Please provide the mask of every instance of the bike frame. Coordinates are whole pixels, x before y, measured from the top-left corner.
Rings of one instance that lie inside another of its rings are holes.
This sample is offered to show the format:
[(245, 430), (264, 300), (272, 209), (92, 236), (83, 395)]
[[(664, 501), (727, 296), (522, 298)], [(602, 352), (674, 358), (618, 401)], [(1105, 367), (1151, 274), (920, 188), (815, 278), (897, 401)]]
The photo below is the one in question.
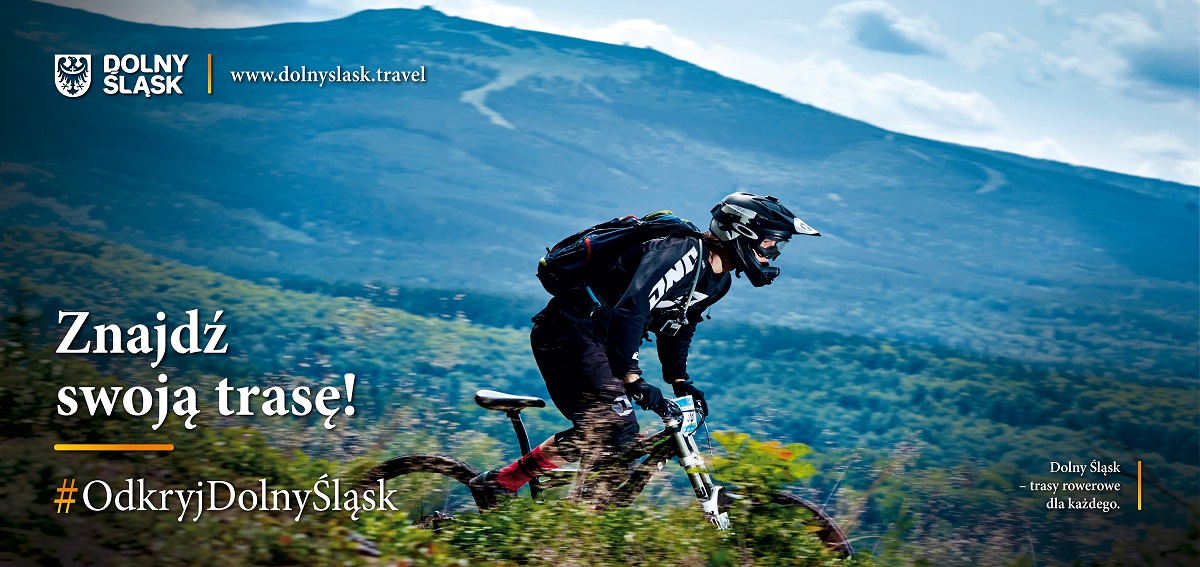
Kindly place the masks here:
[[(664, 467), (667, 461), (677, 457), (706, 516), (718, 530), (730, 529), (728, 515), (719, 511), (718, 502), (722, 488), (715, 485), (701, 453), (692, 439), (702, 422), (690, 396), (670, 400), (668, 413), (663, 419), (664, 429), (621, 454), (615, 460), (598, 470), (589, 472), (589, 478), (610, 470), (626, 469), (640, 458), (647, 457), (629, 475), (627, 480), (616, 489), (601, 506), (627, 507), (635, 500), (655, 474)], [(578, 479), (579, 469), (562, 469), (550, 470), (530, 483), (531, 497), (537, 501), (545, 489), (568, 485)], [(512, 423), (522, 454), (528, 454), (530, 450), (529, 438), (518, 411), (505, 412)]]

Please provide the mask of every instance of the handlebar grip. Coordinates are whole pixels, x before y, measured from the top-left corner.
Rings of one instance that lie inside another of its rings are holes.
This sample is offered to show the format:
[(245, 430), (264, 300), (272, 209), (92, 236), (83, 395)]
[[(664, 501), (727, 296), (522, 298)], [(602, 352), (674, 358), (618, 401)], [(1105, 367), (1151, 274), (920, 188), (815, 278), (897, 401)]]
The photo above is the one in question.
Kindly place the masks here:
[[(673, 413), (680, 415), (683, 413), (674, 402), (669, 399), (664, 398), (664, 405), (666, 408), (667, 415), (664, 415), (658, 411), (654, 412), (662, 417), (666, 417)], [(640, 394), (633, 394), (631, 397), (633, 401), (640, 404), (643, 400), (645, 396)]]
[(669, 399), (664, 399), (664, 412), (659, 414), (662, 418), (672, 417), (679, 418), (683, 417), (683, 411), (674, 401), (668, 398)]

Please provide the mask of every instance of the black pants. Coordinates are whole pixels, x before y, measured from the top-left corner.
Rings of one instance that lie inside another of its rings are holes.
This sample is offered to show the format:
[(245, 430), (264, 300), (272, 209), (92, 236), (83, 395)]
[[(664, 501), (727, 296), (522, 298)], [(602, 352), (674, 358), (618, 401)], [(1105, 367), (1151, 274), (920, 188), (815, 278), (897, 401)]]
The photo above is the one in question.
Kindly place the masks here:
[(548, 308), (535, 317), (531, 338), (533, 353), (552, 400), (563, 415), (573, 423), (573, 427), (555, 436), (563, 457), (570, 461), (579, 460), (583, 466), (598, 466), (630, 447), (636, 439), (638, 425), (633, 406), (624, 389), (622, 381), (613, 375), (609, 365), (605, 340), (606, 329), (598, 328), (589, 317), (566, 310)]

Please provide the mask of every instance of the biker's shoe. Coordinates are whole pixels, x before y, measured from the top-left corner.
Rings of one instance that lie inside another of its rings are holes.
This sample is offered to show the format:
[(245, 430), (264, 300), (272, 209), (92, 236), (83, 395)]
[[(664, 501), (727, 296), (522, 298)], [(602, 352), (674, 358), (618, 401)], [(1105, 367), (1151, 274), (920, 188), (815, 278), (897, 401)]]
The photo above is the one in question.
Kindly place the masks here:
[(495, 480), (500, 469), (494, 469), (480, 474), (467, 483), (476, 502), (480, 509), (487, 509), (496, 507), (500, 501), (515, 497), (517, 493), (506, 489), (498, 485)]

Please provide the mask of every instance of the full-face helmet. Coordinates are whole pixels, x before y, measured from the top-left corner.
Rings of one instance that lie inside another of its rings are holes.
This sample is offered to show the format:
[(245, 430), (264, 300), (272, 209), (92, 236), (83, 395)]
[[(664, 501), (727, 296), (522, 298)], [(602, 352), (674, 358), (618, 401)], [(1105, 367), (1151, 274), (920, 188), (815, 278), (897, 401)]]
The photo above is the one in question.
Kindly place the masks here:
[(731, 253), (736, 270), (746, 275), (753, 286), (758, 287), (770, 284), (780, 272), (779, 268), (760, 261), (755, 253), (773, 263), (792, 236), (798, 234), (816, 236), (821, 234), (795, 216), (774, 197), (738, 192), (726, 197), (712, 209), (710, 232), (727, 245)]

